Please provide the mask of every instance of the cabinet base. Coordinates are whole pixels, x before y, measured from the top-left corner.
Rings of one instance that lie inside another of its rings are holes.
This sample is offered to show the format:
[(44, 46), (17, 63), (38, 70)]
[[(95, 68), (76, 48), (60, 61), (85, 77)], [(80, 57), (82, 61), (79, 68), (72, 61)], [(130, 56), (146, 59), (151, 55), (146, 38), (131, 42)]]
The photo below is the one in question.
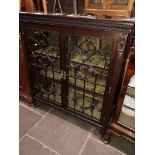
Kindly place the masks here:
[(135, 132), (131, 130), (127, 129), (126, 129), (122, 127), (118, 124), (117, 123), (113, 123), (110, 125), (110, 129), (109, 127), (108, 132), (110, 132), (110, 134), (118, 135), (119, 136), (123, 136), (130, 140), (134, 142), (135, 140)]

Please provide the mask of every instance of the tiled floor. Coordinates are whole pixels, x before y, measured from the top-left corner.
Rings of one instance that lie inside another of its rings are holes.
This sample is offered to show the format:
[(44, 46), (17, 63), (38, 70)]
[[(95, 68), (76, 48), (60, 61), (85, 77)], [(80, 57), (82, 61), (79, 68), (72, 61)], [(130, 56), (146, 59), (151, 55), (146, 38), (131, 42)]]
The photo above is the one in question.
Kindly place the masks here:
[(112, 138), (110, 144), (106, 145), (101, 141), (99, 137), (100, 137), (99, 130), (93, 126), (88, 123), (81, 120), (73, 116), (44, 104), (38, 103), (37, 108), (30, 107), (21, 101), (19, 110), (20, 116), (19, 122), (20, 124), (19, 128), (20, 132), (19, 134), (20, 139), (19, 142), (20, 146), (19, 155), (57, 155), (55, 154), (64, 155), (123, 155), (125, 154), (130, 155), (134, 155), (134, 143), (133, 143), (126, 139), (115, 137)]

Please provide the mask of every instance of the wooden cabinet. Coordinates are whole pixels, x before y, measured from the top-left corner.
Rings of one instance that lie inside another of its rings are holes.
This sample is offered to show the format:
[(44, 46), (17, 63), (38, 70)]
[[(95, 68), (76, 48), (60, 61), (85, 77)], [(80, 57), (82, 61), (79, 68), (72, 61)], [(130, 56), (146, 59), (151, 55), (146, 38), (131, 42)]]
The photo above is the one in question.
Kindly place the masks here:
[(135, 86), (134, 81), (135, 75), (135, 48), (133, 47), (131, 47), (130, 52), (129, 59), (128, 57), (128, 62), (124, 76), (124, 78), (119, 95), (116, 106), (116, 111), (114, 114), (114, 116), (111, 124), (109, 129), (110, 133), (113, 133), (117, 135), (124, 136), (134, 141), (135, 139)]
[(24, 11), (30, 12), (34, 12), (35, 10), (35, 5), (33, 0), (20, 0), (19, 6), (19, 10), (21, 11), (25, 10)]
[(121, 71), (125, 67), (125, 63), (128, 55), (134, 29), (134, 21), (106, 20), (89, 19), (85, 17), (78, 18), (65, 16), (53, 15), (40, 15), (36, 14), (20, 13), (20, 27), (23, 33), (24, 48), (29, 69), (29, 73), (31, 81), (31, 87), (34, 103), (38, 101), (44, 102), (69, 112), (79, 117), (102, 127), (102, 133), (105, 134), (109, 125), (109, 121), (114, 110), (114, 98), (121, 75)]
[(96, 15), (99, 16), (113, 16), (126, 17), (130, 17), (131, 12), (133, 7), (134, 0), (85, 0), (85, 4), (84, 13), (85, 15), (90, 14)]

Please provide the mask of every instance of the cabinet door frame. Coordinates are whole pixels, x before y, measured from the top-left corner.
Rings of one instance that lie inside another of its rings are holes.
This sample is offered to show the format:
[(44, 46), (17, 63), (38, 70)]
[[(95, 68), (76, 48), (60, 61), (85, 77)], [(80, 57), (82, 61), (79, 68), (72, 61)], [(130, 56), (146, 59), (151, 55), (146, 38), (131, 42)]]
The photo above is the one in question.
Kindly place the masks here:
[(31, 86), (31, 82), (29, 74), (29, 69), (28, 71), (29, 66), (28, 66), (26, 54), (24, 40), (24, 34), (23, 29), (20, 29), (19, 32), (20, 32), (19, 34), (20, 38), (19, 43), (19, 95), (20, 99), (24, 101), (25, 102), (26, 102), (30, 105), (32, 105), (32, 95)]

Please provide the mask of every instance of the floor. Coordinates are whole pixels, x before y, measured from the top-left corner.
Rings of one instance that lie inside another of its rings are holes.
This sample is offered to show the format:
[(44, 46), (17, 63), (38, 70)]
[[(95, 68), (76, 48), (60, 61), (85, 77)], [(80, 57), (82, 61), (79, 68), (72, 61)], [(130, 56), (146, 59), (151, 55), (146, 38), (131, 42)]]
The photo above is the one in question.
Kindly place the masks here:
[(99, 132), (99, 129), (86, 122), (79, 119), (75, 117), (50, 106), (45, 104), (37, 103), (37, 108), (32, 107), (26, 105), (26, 103), (20, 101), (19, 110), (19, 139), (20, 137), (19, 144), (19, 155), (126, 155), (134, 155), (135, 147), (134, 143), (124, 138), (120, 137), (112, 137), (110, 144), (105, 145), (100, 139), (101, 136)]

